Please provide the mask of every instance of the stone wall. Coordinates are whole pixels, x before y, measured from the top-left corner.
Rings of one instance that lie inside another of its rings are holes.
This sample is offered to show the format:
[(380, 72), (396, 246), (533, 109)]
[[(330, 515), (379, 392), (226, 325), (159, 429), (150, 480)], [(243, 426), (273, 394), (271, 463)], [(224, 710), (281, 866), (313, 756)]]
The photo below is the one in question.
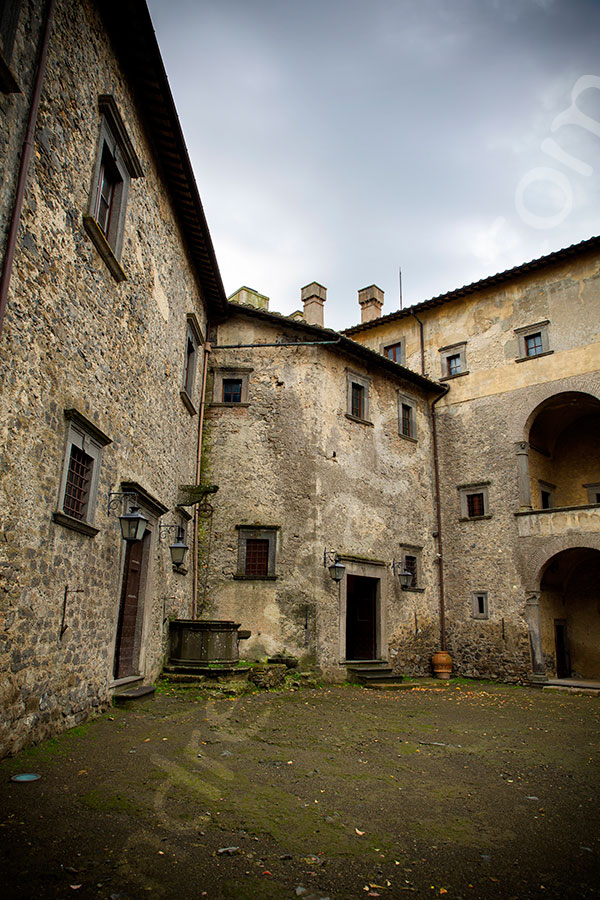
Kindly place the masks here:
[[(107, 515), (108, 491), (120, 490), (123, 482), (135, 482), (169, 511), (175, 508), (179, 484), (194, 482), (197, 421), (181, 400), (187, 314), (194, 313), (202, 331), (207, 323), (200, 288), (145, 128), (92, 2), (58, 0), (6, 316), (0, 367), (0, 472), (0, 611), (2, 626), (0, 747), (4, 753), (78, 722), (109, 702), (124, 552), (115, 511)], [(143, 169), (143, 177), (132, 180), (127, 207), (121, 264), (127, 278), (118, 284), (84, 229), (100, 132), (99, 94), (112, 95)], [(95, 536), (79, 533), (52, 520), (61, 503), (59, 493), (68, 423), (63, 411), (75, 408), (112, 441), (104, 449), (94, 514)], [(139, 673), (152, 679), (161, 667), (166, 616), (190, 613), (190, 577), (172, 571), (167, 541), (158, 542), (158, 519), (154, 519), (146, 566)], [(65, 590), (67, 594), (64, 632), (61, 636)], [(163, 522), (174, 522), (174, 513), (166, 513)]]

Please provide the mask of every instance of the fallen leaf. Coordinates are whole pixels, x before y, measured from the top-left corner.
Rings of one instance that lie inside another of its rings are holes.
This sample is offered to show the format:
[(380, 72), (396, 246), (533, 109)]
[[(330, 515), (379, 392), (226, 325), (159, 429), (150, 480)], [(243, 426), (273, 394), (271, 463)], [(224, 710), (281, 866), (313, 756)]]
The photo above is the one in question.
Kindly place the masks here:
[(86, 769), (83, 769), (78, 771), (78, 776), (80, 776), (88, 773)]
[(360, 836), (362, 836), (367, 832), (363, 831), (362, 831), (357, 828), (355, 828), (355, 833)]
[(152, 739), (148, 738), (144, 740), (144, 742), (148, 742)]

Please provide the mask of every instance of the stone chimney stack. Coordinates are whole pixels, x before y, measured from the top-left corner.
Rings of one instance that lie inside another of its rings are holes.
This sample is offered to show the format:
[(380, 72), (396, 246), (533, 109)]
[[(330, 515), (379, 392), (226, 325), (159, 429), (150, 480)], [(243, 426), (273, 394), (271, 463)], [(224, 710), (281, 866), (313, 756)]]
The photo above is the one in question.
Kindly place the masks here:
[(361, 310), (361, 324), (369, 322), (381, 317), (381, 310), (384, 303), (384, 292), (374, 284), (358, 291), (358, 299)]
[(324, 327), (324, 303), (326, 300), (327, 289), (323, 286), (315, 282), (313, 282), (301, 289), (301, 299), (303, 304), (305, 321), (309, 324)]

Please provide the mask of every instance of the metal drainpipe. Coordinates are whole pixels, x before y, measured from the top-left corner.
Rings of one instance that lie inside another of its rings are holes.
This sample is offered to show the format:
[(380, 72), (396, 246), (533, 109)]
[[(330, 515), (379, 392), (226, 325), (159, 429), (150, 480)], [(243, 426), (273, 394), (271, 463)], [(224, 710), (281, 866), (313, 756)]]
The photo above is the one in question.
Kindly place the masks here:
[(419, 325), (420, 329), (420, 339), (421, 361), (421, 373), (424, 377), (425, 373), (425, 362), (424, 339), (424, 332), (423, 323), (414, 312), (411, 312), (412, 316), (415, 318)]
[[(199, 415), (196, 472), (196, 486), (200, 485), (202, 472), (202, 447), (205, 401), (208, 365), (208, 358), (211, 352), (211, 345), (208, 340), (204, 345), (203, 373)], [(199, 522), (197, 503), (194, 507), (193, 528), (193, 549), (192, 570), (193, 574), (192, 589), (192, 619), (197, 619), (198, 577), (198, 556)]]
[(446, 650), (445, 619), (445, 601), (444, 584), (443, 561), (443, 549), (440, 492), (436, 414), (434, 408), (435, 404), (449, 392), (449, 386), (444, 384), (444, 393), (435, 398), (431, 404), (432, 430), (432, 436), (434, 467), (434, 481), (436, 505), (437, 532), (440, 600), (440, 634), (441, 650)]
[(38, 63), (29, 112), (27, 129), (21, 153), (21, 158), (15, 198), (10, 222), (0, 281), (0, 338), (2, 333), (6, 310), (7, 300), (23, 203), (30, 159), (33, 148), (33, 142), (44, 76), (45, 72), (50, 35), (56, 0), (49, 0), (46, 11), (46, 17), (40, 47)]

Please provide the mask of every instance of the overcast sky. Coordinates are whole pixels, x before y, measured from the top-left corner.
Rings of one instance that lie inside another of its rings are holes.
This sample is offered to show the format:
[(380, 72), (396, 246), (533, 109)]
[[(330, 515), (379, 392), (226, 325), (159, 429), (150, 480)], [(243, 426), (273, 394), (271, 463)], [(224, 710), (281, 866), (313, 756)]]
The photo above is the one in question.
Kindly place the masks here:
[[(356, 291), (375, 282), (385, 293), (384, 315), (399, 307), (398, 270), (401, 266), (405, 307), (600, 233), (600, 0), (230, 0), (149, 0), (149, 6), (193, 165), (227, 294), (246, 284), (271, 298), (270, 309), (287, 314), (300, 307), (300, 287), (314, 280), (328, 287), (325, 324), (340, 329), (361, 321)], [(576, 91), (581, 124), (565, 123), (572, 100)]]

